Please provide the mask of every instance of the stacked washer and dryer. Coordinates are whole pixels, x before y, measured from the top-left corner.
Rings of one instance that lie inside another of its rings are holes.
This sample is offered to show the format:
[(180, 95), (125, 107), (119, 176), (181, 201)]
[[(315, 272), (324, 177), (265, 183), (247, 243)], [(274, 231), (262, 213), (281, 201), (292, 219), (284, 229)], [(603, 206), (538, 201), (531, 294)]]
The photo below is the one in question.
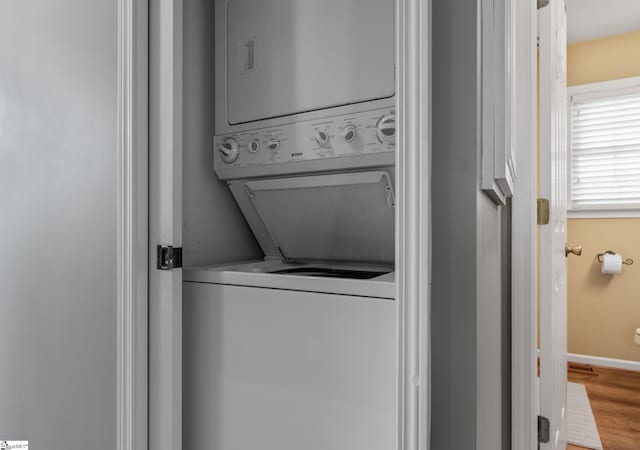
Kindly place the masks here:
[(189, 303), (190, 324), (197, 332), (189, 340), (191, 358), (198, 360), (198, 373), (192, 377), (191, 420), (189, 442), (193, 449), (235, 450), (390, 450), (397, 447), (398, 400), (397, 321), (394, 275), (395, 239), (395, 36), (394, 0), (216, 0), (216, 118), (213, 154), (215, 175), (226, 182), (263, 252), (265, 259), (184, 270), (184, 301)]

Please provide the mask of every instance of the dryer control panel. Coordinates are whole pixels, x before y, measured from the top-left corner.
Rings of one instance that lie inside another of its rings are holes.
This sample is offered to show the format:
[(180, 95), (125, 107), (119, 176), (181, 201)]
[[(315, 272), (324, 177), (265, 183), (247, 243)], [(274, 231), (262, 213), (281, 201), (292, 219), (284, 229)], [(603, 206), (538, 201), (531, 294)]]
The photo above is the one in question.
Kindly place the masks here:
[(304, 173), (378, 166), (393, 163), (396, 137), (396, 124), (395, 113), (392, 108), (355, 113), (348, 115), (293, 123), (267, 128), (216, 136), (214, 140), (214, 165), (216, 172), (221, 179), (227, 179), (286, 174), (291, 173)]

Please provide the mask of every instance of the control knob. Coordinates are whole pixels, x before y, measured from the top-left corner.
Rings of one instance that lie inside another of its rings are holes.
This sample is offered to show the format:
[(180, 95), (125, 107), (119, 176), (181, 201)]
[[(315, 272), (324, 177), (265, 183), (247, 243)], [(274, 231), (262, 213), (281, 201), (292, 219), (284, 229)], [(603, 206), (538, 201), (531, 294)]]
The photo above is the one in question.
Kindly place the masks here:
[(274, 139), (268, 142), (267, 147), (270, 151), (275, 152), (279, 150), (280, 146), (280, 141)]
[(239, 154), (239, 148), (238, 144), (236, 140), (232, 138), (225, 138), (219, 145), (219, 151), (222, 159), (225, 163), (230, 164), (234, 162), (238, 158)]
[(396, 130), (396, 121), (394, 115), (385, 115), (377, 122), (377, 136), (380, 142), (386, 144), (391, 145), (395, 144)]
[(343, 140), (348, 143), (355, 141), (358, 136), (358, 130), (356, 126), (354, 125), (348, 125), (343, 129), (342, 136)]
[(257, 153), (260, 149), (260, 142), (258, 139), (254, 139), (250, 141), (248, 145), (248, 149), (250, 153)]
[(318, 144), (322, 147), (327, 147), (329, 144), (330, 138), (327, 132), (325, 131), (320, 130), (315, 133), (315, 139)]

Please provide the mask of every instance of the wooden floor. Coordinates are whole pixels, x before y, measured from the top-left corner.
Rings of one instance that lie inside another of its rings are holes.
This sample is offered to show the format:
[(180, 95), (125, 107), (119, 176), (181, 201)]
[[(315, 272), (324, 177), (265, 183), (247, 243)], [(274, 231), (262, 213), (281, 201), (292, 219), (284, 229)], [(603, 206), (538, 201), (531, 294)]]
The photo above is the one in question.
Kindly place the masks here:
[[(569, 381), (584, 384), (587, 390), (591, 405), (597, 424), (604, 450), (640, 450), (640, 372), (635, 372), (604, 368), (595, 366), (588, 366), (571, 363), (569, 369)], [(568, 450), (581, 450), (583, 448), (569, 445)]]

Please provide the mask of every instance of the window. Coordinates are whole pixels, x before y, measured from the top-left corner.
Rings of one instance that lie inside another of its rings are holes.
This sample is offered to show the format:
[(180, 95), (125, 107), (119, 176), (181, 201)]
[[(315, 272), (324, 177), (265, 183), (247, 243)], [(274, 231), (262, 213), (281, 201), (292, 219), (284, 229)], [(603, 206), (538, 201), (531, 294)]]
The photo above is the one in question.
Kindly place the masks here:
[(640, 78), (629, 79), (581, 86), (570, 89), (570, 188), (570, 211), (594, 211), (606, 216), (617, 216), (616, 211), (628, 214), (634, 210), (640, 217)]

